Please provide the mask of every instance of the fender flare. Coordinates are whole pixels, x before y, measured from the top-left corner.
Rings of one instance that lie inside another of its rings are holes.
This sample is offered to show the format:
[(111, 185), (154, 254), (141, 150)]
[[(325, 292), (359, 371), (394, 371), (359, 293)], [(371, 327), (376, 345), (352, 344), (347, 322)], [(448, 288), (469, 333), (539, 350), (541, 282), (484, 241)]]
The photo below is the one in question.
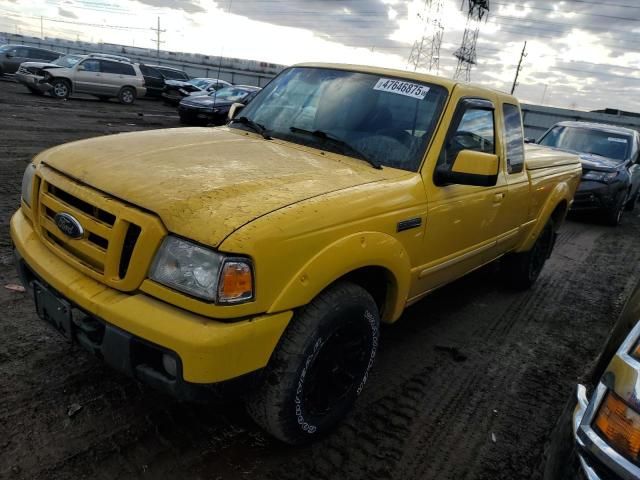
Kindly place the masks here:
[(398, 319), (404, 309), (409, 293), (411, 274), (410, 259), (402, 244), (390, 235), (378, 232), (360, 232), (343, 238), (329, 245), (314, 256), (293, 276), (269, 309), (269, 313), (292, 309), (308, 304), (321, 292), (337, 280), (352, 272), (365, 267), (380, 267), (385, 270), (393, 286), (387, 294), (383, 321), (389, 323)]
[[(560, 182), (554, 188), (548, 196), (546, 201), (542, 208), (535, 224), (529, 229), (528, 233), (520, 244), (515, 250), (517, 252), (523, 252), (531, 249), (548, 221), (561, 203), (565, 202), (566, 206), (561, 217), (563, 221), (572, 201), (571, 189), (567, 182)], [(559, 221), (555, 228), (559, 228)]]

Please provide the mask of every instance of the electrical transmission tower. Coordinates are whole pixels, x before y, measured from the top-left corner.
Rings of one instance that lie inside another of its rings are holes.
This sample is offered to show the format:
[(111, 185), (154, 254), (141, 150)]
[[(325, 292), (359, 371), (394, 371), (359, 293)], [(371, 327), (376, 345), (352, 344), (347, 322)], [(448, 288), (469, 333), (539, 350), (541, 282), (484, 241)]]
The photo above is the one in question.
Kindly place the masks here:
[(444, 0), (425, 0), (423, 10), (418, 16), (423, 22), (423, 29), (422, 36), (414, 42), (408, 61), (408, 68), (413, 67), (414, 71), (421, 69), (425, 69), (436, 74), (439, 74), (440, 47), (442, 42), (444, 27), (442, 23), (442, 16)]
[(476, 46), (481, 22), (487, 19), (489, 12), (489, 0), (467, 0), (468, 13), (467, 18), (466, 25), (461, 46), (454, 52), (454, 56), (458, 59), (457, 67), (454, 75), (454, 79), (469, 82), (471, 78), (471, 70), (473, 66), (477, 64)]

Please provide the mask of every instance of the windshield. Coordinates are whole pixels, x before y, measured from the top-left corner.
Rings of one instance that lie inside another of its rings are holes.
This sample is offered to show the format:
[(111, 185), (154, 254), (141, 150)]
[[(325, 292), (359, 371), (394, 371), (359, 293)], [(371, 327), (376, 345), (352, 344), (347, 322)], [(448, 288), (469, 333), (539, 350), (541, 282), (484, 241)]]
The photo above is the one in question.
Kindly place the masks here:
[(565, 150), (582, 153), (593, 154), (612, 159), (622, 161), (628, 158), (631, 142), (631, 138), (625, 135), (592, 129), (576, 127), (557, 126), (553, 128), (541, 139), (540, 144)]
[(215, 98), (217, 102), (236, 102), (241, 100), (249, 94), (250, 92), (246, 90), (232, 87), (226, 87), (212, 93), (208, 96)]
[(199, 88), (204, 89), (211, 83), (211, 80), (204, 78), (196, 78), (188, 81), (187, 83), (191, 84)]
[[(286, 70), (268, 84), (242, 112), (242, 116), (265, 127), (271, 136), (293, 142), (349, 155), (358, 151), (376, 164), (413, 171), (418, 171), (425, 150), (442, 111), (447, 95), (446, 89), (440, 86), (389, 78), (379, 75), (321, 68), (295, 67)], [(232, 128), (247, 128), (245, 123), (231, 123)]]
[(73, 67), (75, 65), (83, 58), (78, 56), (72, 55), (67, 55), (59, 58), (52, 62), (52, 64), (67, 68)]

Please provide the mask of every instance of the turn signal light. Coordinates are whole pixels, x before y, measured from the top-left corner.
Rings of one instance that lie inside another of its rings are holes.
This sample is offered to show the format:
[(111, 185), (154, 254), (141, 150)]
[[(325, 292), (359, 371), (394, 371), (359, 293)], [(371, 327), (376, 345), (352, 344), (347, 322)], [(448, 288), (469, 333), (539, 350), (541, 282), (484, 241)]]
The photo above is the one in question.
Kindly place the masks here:
[(640, 414), (633, 410), (619, 397), (613, 393), (608, 393), (604, 400), (595, 420), (595, 424), (606, 440), (615, 450), (637, 463), (640, 455)]
[(226, 261), (221, 272), (218, 295), (218, 303), (237, 303), (253, 299), (253, 275), (251, 267), (247, 263), (235, 261)]

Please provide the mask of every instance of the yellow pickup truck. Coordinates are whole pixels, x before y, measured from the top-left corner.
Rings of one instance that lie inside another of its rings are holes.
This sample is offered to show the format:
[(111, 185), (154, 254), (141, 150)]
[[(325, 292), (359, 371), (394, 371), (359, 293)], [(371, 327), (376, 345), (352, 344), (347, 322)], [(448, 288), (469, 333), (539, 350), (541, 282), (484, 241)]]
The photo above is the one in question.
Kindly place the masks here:
[(330, 430), (342, 419), (363, 389), (376, 355), (380, 324), (398, 321), (404, 309), (437, 288), (501, 257), (505, 275), (514, 286), (528, 287), (536, 280), (553, 247), (556, 232), (571, 204), (582, 170), (577, 156), (536, 146), (525, 151), (519, 103), (509, 95), (428, 75), (361, 66), (306, 64), (284, 69), (247, 107), (234, 106), (228, 126), (137, 132), (73, 142), (39, 153), (24, 174), (21, 206), (10, 223), (20, 277), (33, 294), (39, 317), (122, 372), (183, 399), (196, 400), (242, 392), (252, 418), (275, 437), (292, 444), (307, 442)]

